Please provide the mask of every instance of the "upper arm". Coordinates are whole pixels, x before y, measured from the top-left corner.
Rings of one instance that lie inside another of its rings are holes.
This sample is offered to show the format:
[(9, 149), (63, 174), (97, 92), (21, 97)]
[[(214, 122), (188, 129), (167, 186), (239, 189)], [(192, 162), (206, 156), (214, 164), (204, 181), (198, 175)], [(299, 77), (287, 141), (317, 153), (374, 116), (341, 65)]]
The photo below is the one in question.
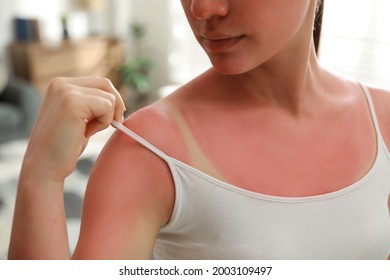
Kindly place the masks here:
[[(174, 196), (174, 189), (170, 171), (166, 163), (154, 154), (124, 134), (117, 131), (109, 141), (96, 162), (92, 171), (85, 196), (79, 240), (73, 258), (92, 259), (149, 259), (152, 254), (154, 243), (160, 228), (169, 220), (173, 206)], [(133, 126), (137, 130), (137, 121), (128, 120), (126, 125)]]

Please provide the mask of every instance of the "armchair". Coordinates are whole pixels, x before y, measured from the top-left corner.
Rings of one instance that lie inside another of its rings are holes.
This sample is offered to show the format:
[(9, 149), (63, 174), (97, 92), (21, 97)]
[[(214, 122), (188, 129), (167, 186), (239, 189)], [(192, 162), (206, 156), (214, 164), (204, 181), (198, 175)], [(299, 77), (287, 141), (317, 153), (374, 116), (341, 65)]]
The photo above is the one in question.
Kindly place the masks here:
[(26, 138), (28, 137), (35, 122), (41, 102), (41, 98), (35, 87), (28, 82), (18, 78), (10, 78), (6, 84), (4, 89), (0, 92), (0, 144), (9, 141), (20, 138)]

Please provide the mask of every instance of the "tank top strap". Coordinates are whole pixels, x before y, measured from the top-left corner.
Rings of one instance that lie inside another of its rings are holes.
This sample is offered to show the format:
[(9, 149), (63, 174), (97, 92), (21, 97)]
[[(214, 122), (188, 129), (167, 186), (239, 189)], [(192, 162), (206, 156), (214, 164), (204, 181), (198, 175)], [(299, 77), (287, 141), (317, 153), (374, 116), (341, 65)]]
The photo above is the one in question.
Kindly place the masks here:
[(114, 120), (112, 123), (113, 128), (114, 127), (125, 134), (130, 137), (137, 142), (167, 162), (168, 162), (170, 157), (167, 155), (162, 151), (153, 145), (143, 138), (138, 135), (128, 128), (122, 124)]
[(366, 97), (370, 111), (372, 119), (377, 135), (379, 139), (382, 139), (382, 136), (375, 108), (371, 95), (368, 88), (365, 84), (361, 83), (359, 83), (359, 84), (363, 91)]

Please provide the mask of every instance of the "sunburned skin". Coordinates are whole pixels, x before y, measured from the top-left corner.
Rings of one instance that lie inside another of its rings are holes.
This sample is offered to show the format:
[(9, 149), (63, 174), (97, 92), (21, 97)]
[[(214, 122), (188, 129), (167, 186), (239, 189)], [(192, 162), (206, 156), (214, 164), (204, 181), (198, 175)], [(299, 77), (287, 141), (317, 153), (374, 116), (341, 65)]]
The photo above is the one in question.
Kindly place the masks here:
[[(314, 206), (315, 204), (318, 206), (324, 203), (330, 202), (331, 204), (332, 199), (329, 199), (329, 197), (333, 198), (338, 197), (345, 197), (351, 196), (348, 194), (352, 194), (351, 200), (354, 195), (356, 189), (357, 188), (352, 186), (350, 187), (346, 186), (347, 190), (342, 191), (342, 196), (339, 191), (338, 194), (334, 193), (326, 193), (326, 197), (324, 194), (324, 196), (320, 195), (321, 198), (317, 197), (308, 197), (304, 198), (298, 197), (290, 197), (292, 198), (296, 198), (292, 200), (289, 200), (284, 197), (276, 197), (272, 196), (271, 199), (268, 195), (268, 199), (270, 199), (273, 201), (277, 201), (282, 203), (288, 201), (292, 201), (297, 202), (298, 200), (298, 204), (303, 202), (305, 201), (307, 202), (300, 205), (303, 208), (309, 208)], [(344, 205), (350, 205), (346, 208), (349, 209), (354, 209), (351, 213), (346, 215), (349, 217), (353, 220), (360, 221), (356, 223), (350, 222), (348, 226), (347, 226), (348, 222), (344, 226), (350, 228), (351, 229), (356, 227), (360, 224), (361, 228), (364, 229), (366, 224), (367, 225), (373, 225), (374, 224), (370, 221), (374, 221), (377, 219), (371, 219), (371, 218), (368, 220), (363, 217), (367, 217), (365, 213), (364, 215), (364, 209), (368, 209), (366, 202), (371, 201), (373, 201), (371, 199), (367, 199), (367, 201), (363, 199), (362, 201), (362, 209), (358, 208), (355, 202), (349, 201), (350, 204), (348, 204), (348, 198), (346, 201), (344, 198), (344, 203), (347, 203)], [(202, 186), (203, 185), (202, 181), (189, 181), (191, 182), (183, 181), (179, 180), (179, 189), (186, 190), (190, 191), (192, 188), (196, 189), (199, 187), (203, 188), (204, 187), (205, 187), (210, 190), (210, 194), (214, 192), (211, 190), (216, 188), (215, 192), (216, 192), (222, 197), (226, 196), (226, 192), (218, 190), (221, 186), (219, 181), (208, 181), (211, 179), (207, 179), (208, 182), (213, 182), (209, 185), (208, 183), (206, 186)], [(375, 190), (373, 189), (381, 188), (384, 192), (382, 193), (381, 191), (380, 197), (384, 197), (381, 195), (386, 191), (386, 186), (380, 184), (377, 186), (374, 182), (370, 185), (371, 184), (366, 184), (361, 180), (358, 181), (360, 182), (354, 182), (359, 184), (359, 190), (365, 192), (365, 196), (363, 193), (361, 197), (367, 197), (365, 198), (371, 197), (370, 190)], [(152, 122), (152, 119), (150, 119), (151, 115), (151, 111), (152, 109), (155, 113), (157, 110), (162, 110), (161, 103), (159, 102), (158, 104), (152, 105), (154, 106), (148, 108), (144, 113), (148, 113), (147, 115), (143, 115), (143, 117), (148, 119), (148, 122)], [(180, 144), (180, 137), (182, 132), (180, 129), (175, 132), (174, 131), (174, 130), (165, 131), (165, 133), (170, 134), (168, 135), (172, 136), (171, 132), (172, 132), (176, 133), (170, 140), (171, 144), (173, 142)], [(383, 215), (383, 211), (380, 210), (384, 208), (383, 207), (377, 208), (377, 204), (376, 206), (369, 209), (371, 209), (375, 208), (379, 211), (378, 214), (381, 213), (378, 217), (381, 216), (382, 221), (385, 221), (379, 225), (378, 223), (378, 225), (372, 228), (380, 227), (384, 229), (386, 229), (386, 233), (388, 230), (385, 226), (386, 215), (387, 214)], [(144, 131), (139, 130), (139, 128), (135, 128), (138, 133), (142, 133), (145, 137), (151, 139), (152, 142), (156, 145), (167, 151), (164, 146), (158, 140), (157, 142), (155, 138), (149, 138), (147, 133)], [(190, 201), (192, 202), (193, 200), (197, 201), (197, 197), (201, 194), (198, 194), (193, 197), (186, 197), (184, 201), (188, 201), (185, 203), (186, 207), (182, 210), (184, 213), (188, 213), (186, 208), (193, 209), (187, 204), (191, 204)], [(227, 220), (230, 215), (234, 216), (234, 214), (228, 211), (230, 210), (228, 209), (234, 207), (235, 203), (231, 203), (234, 201), (229, 200), (231, 201), (221, 200), (227, 202), (231, 206), (225, 209), (223, 208), (225, 212), (231, 213), (225, 217)], [(240, 194), (245, 193), (237, 189), (240, 187), (231, 185), (227, 186), (225, 185), (226, 188)], [(334, 211), (332, 215), (330, 210), (328, 214), (332, 216), (330, 217), (336, 217), (343, 216), (345, 220), (344, 214), (345, 215), (344, 210), (343, 213), (339, 213)], [(205, 197), (200, 200), (203, 201), (205, 207), (214, 201), (214, 199), (210, 200)], [(330, 229), (329, 234), (332, 235), (332, 228), (335, 227), (343, 227), (343, 226), (339, 224), (335, 224), (325, 230), (326, 233)], [(381, 162), (383, 162), (383, 158), (387, 156), (383, 153), (383, 145), (381, 145), (380, 153), (381, 157)], [(329, 210), (336, 206), (336, 208), (340, 207), (342, 208), (344, 204), (342, 203), (338, 205), (329, 206), (328, 204)], [(379, 232), (376, 236), (382, 240), (386, 240), (385, 239), (384, 235)], [(325, 208), (318, 212), (326, 216), (327, 209), (328, 208), (324, 207)], [(153, 131), (159, 130), (158, 128), (160, 123), (153, 122), (157, 126), (153, 127), (150, 128), (155, 130)], [(188, 163), (195, 167), (195, 163), (194, 165), (191, 157), (190, 156), (187, 160)], [(239, 194), (239, 196), (234, 199), (238, 206), (241, 200)], [(174, 150), (171, 150), (167, 153), (173, 156), (177, 156)], [(343, 231), (344, 236), (349, 236), (347, 235), (353, 234), (353, 232)], [(194, 173), (197, 174), (202, 178), (208, 178), (204, 176), (206, 175), (198, 172)], [(177, 172), (182, 173), (179, 171), (177, 171), (175, 167), (174, 166), (172, 170), (173, 174), (177, 174)], [(352, 247), (348, 247), (350, 248), (354, 248), (358, 249), (358, 247), (354, 246), (354, 242), (350, 243)], [(296, 218), (298, 219), (299, 223), (304, 222), (298, 218), (300, 216), (295, 216), (294, 220)], [(357, 209), (360, 214), (358, 216), (352, 213), (356, 213), (355, 208)], [(383, 258), (383, 246), (380, 254), (380, 258)], [(197, 218), (193, 217), (193, 221), (194, 225), (198, 225), (198, 223), (194, 221)], [(308, 215), (304, 214), (305, 217), (310, 217), (309, 210), (307, 214)], [(172, 218), (176, 221), (177, 221), (177, 214)], [(165, 113), (169, 114), (168, 115), (172, 113), (169, 109)], [(134, 125), (127, 123), (130, 127), (134, 128)], [(369, 172), (372, 174), (370, 176), (365, 179), (371, 178), (372, 175), (373, 177), (373, 172)], [(174, 236), (174, 231), (169, 233), (167, 237), (171, 235), (172, 233)], [(174, 123), (177, 123), (177, 121), (172, 119), (170, 120)], [(179, 176), (179, 178), (186, 178), (186, 175), (182, 176)], [(278, 224), (278, 227), (283, 227), (283, 222), (282, 224)], [(318, 233), (313, 232), (313, 236), (317, 236)], [(196, 171), (192, 169), (190, 172), (192, 174)], [(380, 199), (381, 202), (378, 205), (382, 204), (384, 200)], [(260, 198), (259, 204), (262, 205), (261, 198)], [(284, 187), (289, 188), (288, 183)], [(295, 235), (291, 231), (291, 237)], [(179, 194), (183, 192), (180, 191), (178, 195), (181, 197), (183, 197)], [(197, 209), (201, 212), (198, 213), (203, 213), (201, 209)], [(364, 220), (365, 225), (361, 225), (361, 224)], [(326, 237), (324, 237), (323, 241), (326, 242)], [(320, 246), (318, 249), (322, 248), (321, 250), (325, 248)], [(206, 194), (202, 194), (205, 196), (209, 193), (207, 191)], [(387, 178), (389, 177), (383, 174), (381, 174)], [(251, 196), (258, 197), (253, 194), (251, 194)], [(319, 201), (318, 205), (314, 201)], [(306, 227), (310, 227), (310, 223), (306, 225), (308, 226)], [(369, 115), (368, 114), (369, 121), (371, 116)], [(337, 254), (335, 248), (334, 253), (335, 254)], [(387, 256), (387, 250), (384, 255)], [(164, 240), (165, 238), (166, 237), (160, 237)], [(250, 237), (247, 241), (252, 240)], [(172, 162), (169, 158), (168, 162)], [(334, 219), (332, 218), (329, 220), (333, 221)], [(261, 230), (264, 234), (263, 230), (266, 231), (266, 229)], [(299, 234), (299, 230), (295, 232)], [(371, 247), (371, 250), (366, 250), (373, 252)], [(295, 255), (291, 251), (292, 255), (291, 256)], [(378, 171), (377, 167), (374, 169)], [(188, 189), (184, 187), (185, 186), (189, 187), (188, 188)], [(375, 191), (373, 191), (373, 193), (378, 193)], [(308, 202), (313, 202), (313, 204), (311, 203), (306, 203)], [(360, 218), (361, 213), (362, 214), (362, 218)], [(291, 211), (295, 211), (296, 209), (295, 210), (291, 209)], [(243, 187), (242, 190), (246, 190)], [(296, 203), (292, 203), (293, 206)], [(186, 238), (187, 236), (186, 234), (184, 238)], [(189, 237), (189, 240), (191, 240), (191, 237)], [(284, 240), (280, 240), (281, 243)], [(354, 256), (354, 254), (353, 254), (349, 256)], [(305, 255), (299, 255), (302, 257)], [(164, 106), (163, 108), (168, 108)], [(380, 178), (381, 175), (378, 174)], [(230, 219), (228, 223), (230, 224)], [(163, 232), (163, 236), (164, 236), (164, 230)], [(365, 242), (367, 243), (365, 244), (371, 244), (369, 243)], [(297, 209), (302, 208), (298, 207)], [(327, 236), (327, 233), (324, 235)], [(341, 232), (340, 237), (342, 240), (341, 236)], [(378, 166), (378, 164), (374, 165)], [(365, 206), (364, 208), (363, 206), (364, 204)], [(351, 249), (351, 251), (355, 251), (353, 250)], [(184, 252), (183, 250), (183, 254), (185, 254)], [(219, 207), (216, 208), (220, 209)], [(323, 231), (320, 232), (324, 233)], [(381, 143), (383, 143), (382, 140)], [(166, 158), (166, 156), (163, 157)], [(183, 216), (186, 217), (186, 215)], [(248, 220), (250, 220), (249, 217)], [(277, 223), (276, 220), (275, 223)], [(205, 242), (207, 242), (206, 239)], [(318, 242), (320, 242), (319, 239)], [(374, 172), (377, 173), (376, 171)], [(198, 203), (201, 201), (197, 202)], [(218, 205), (217, 201), (216, 202)], [(273, 212), (269, 213), (270, 214)], [(203, 219), (204, 220), (207, 218)], [(277, 247), (276, 245), (275, 248)], [(199, 256), (202, 254), (198, 255)], [(361, 255), (362, 256), (365, 254)], [(371, 254), (367, 255), (368, 256)]]
[[(228, 182), (252, 191), (276, 196), (307, 196), (336, 191), (351, 184), (364, 176), (372, 166), (376, 156), (376, 137), (364, 95), (359, 85), (355, 83), (345, 84), (346, 92), (336, 103), (336, 98), (330, 98), (326, 101), (332, 108), (331, 112), (325, 107), (320, 111), (302, 117), (290, 115), (272, 107), (265, 101), (240, 98), (239, 93), (229, 101), (225, 99), (218, 100), (218, 89), (212, 82), (214, 73), (208, 73), (199, 84), (209, 84), (209, 91), (213, 92), (213, 98), (206, 98), (207, 93), (197, 89), (197, 83), (188, 85), (185, 89), (186, 94), (181, 95), (180, 91), (170, 96), (169, 100), (178, 108), (201, 148), (205, 154)], [(180, 107), (190, 101), (193, 106)], [(222, 142), (225, 145), (211, 144)], [(208, 99), (209, 103), (199, 101)], [(351, 166), (351, 161), (357, 164)], [(280, 186), (289, 186), (284, 189)]]
[[(318, 60), (313, 43), (313, 25), (318, 1), (312, 0), (212, 0), (181, 0), (186, 16), (196, 38), (214, 66), (164, 99), (138, 111), (124, 121), (123, 125), (142, 137), (162, 152), (192, 168), (207, 174), (232, 185), (237, 193), (249, 191), (291, 200), (335, 192), (345, 189), (366, 176), (377, 162), (388, 168), (390, 137), (390, 92), (369, 86), (378, 120), (377, 131), (365, 95), (358, 83), (327, 71)], [(174, 215), (177, 195), (174, 175), (166, 161), (120, 131), (115, 132), (96, 161), (85, 194), (79, 240), (73, 256), (69, 250), (63, 199), (64, 180), (74, 168), (90, 136), (108, 127), (114, 120), (121, 121), (125, 108), (120, 95), (109, 80), (97, 77), (57, 78), (50, 82), (41, 111), (30, 139), (20, 175), (9, 254), (9, 259), (150, 259), (155, 247)], [(388, 188), (381, 180), (390, 174), (381, 169), (370, 183), (378, 192), (365, 188), (362, 196), (374, 198), (356, 202), (356, 197), (343, 196), (346, 201), (333, 200), (333, 206), (326, 205), (317, 209), (324, 218), (332, 208), (334, 218), (327, 225), (331, 235), (323, 236), (321, 249), (313, 238), (313, 248), (324, 250), (329, 259), (345, 251), (328, 251), (327, 241), (332, 242), (335, 230), (346, 225), (337, 219), (345, 203), (353, 205), (345, 214), (354, 218), (347, 223), (352, 233), (344, 232), (350, 251), (347, 257), (352, 259), (364, 255), (368, 247), (355, 245), (359, 237), (353, 233), (373, 226), (372, 234), (362, 236), (374, 257), (386, 258), (388, 252), (386, 248), (390, 226), (387, 221)], [(235, 203), (236, 199), (219, 200), (221, 206), (202, 216), (215, 217), (223, 224), (229, 217), (229, 225), (237, 225), (228, 232), (240, 231), (243, 239), (249, 232), (248, 244), (256, 242), (257, 229), (247, 232), (248, 220), (236, 217), (252, 216), (252, 209), (264, 206), (257, 204), (247, 210)], [(276, 228), (295, 228), (296, 238), (302, 234), (300, 223), (275, 223), (271, 220), (267, 228), (269, 252), (264, 258), (271, 258), (275, 249), (279, 258), (285, 256), (285, 246), (273, 247), (274, 233), (282, 233), (279, 240), (299, 247)], [(191, 245), (212, 244), (217, 237), (235, 238), (217, 225), (215, 220), (209, 220), (210, 229), (202, 240), (194, 241), (191, 228), (204, 225), (192, 223), (199, 216), (190, 214), (190, 221), (182, 219)], [(220, 181), (204, 179), (211, 184), (203, 184), (205, 192), (186, 200), (193, 203), (192, 213), (209, 210), (204, 205), (214, 205), (208, 194), (217, 190), (207, 188), (219, 185)], [(318, 237), (322, 231), (313, 215), (311, 221), (303, 220), (313, 231), (311, 237)], [(314, 213), (289, 205), (298, 218)], [(216, 258), (225, 257), (225, 243), (214, 251)], [(370, 219), (377, 212), (366, 212), (373, 204), (381, 217)], [(203, 248), (198, 255), (207, 258), (209, 248)], [(370, 245), (379, 235), (382, 241), (374, 247)], [(170, 244), (187, 245), (179, 238)], [(167, 237), (178, 237), (174, 227)], [(317, 249), (308, 250), (305, 255), (310, 258)], [(236, 248), (247, 258), (245, 247)], [(185, 248), (177, 254), (192, 253)], [(216, 214), (229, 212), (228, 217)], [(380, 131), (384, 141), (375, 134)], [(185, 179), (192, 177), (181, 173)]]

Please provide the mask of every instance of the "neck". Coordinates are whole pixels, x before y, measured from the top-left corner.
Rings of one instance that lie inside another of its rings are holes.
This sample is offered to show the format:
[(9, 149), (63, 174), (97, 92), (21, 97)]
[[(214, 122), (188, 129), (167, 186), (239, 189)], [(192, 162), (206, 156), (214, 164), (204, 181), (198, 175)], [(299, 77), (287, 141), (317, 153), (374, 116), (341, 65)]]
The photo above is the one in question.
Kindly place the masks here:
[[(314, 46), (311, 29), (313, 18), (308, 16), (306, 24), (302, 27), (306, 29), (301, 32), (302, 36), (297, 38), (287, 47), (272, 58), (258, 67), (246, 73), (238, 75), (225, 77), (227, 81), (225, 84), (231, 89), (235, 84), (240, 86), (234, 89), (234, 94), (239, 98), (243, 98), (252, 104), (257, 101), (274, 105), (294, 115), (301, 115), (310, 112), (313, 108), (313, 102), (320, 101), (321, 86), (320, 82), (324, 72), (319, 63)], [(240, 92), (239, 96), (236, 92)]]
[[(281, 62), (275, 61), (269, 62), (249, 72), (243, 74), (230, 76), (222, 76), (223, 84), (226, 85), (226, 91), (230, 91), (234, 99), (251, 104), (268, 104), (277, 107), (294, 115), (301, 115), (310, 112), (313, 108), (313, 102), (320, 102), (321, 92), (321, 78), (324, 74), (324, 70), (320, 67), (313, 45), (307, 57), (303, 59), (296, 56), (292, 56), (288, 59), (280, 59)], [(287, 61), (290, 63), (281, 63)]]
[(309, 101), (309, 97), (313, 97), (316, 91), (318, 79), (322, 72), (320, 67), (313, 46), (308, 53), (307, 57), (300, 57), (296, 54), (291, 56), (287, 59), (281, 59), (277, 61), (270, 62), (262, 66), (250, 73), (245, 74), (245, 79), (250, 79), (252, 83), (245, 83), (253, 86), (252, 89), (248, 89), (250, 94), (270, 101), (289, 111), (299, 113), (300, 110), (305, 110), (306, 101)]

